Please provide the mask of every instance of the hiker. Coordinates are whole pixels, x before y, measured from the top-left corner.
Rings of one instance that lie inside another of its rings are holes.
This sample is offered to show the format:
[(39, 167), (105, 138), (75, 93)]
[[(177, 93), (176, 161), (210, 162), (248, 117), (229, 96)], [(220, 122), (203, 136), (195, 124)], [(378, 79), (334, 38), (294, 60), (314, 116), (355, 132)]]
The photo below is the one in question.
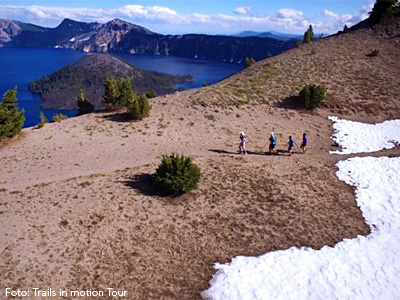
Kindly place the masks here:
[(305, 133), (303, 133), (303, 138), (302, 143), (300, 147), (301, 150), (302, 148), (303, 154), (306, 152), (306, 148), (308, 140), (307, 134)]
[(247, 154), (246, 147), (245, 145), (247, 141), (247, 138), (244, 132), (242, 130), (240, 133), (240, 139), (239, 150), (239, 154)]
[(269, 145), (269, 152), (270, 154), (274, 152), (275, 154), (275, 149), (274, 151), (276, 144), (276, 135), (275, 137), (274, 132), (271, 132), (271, 134), (269, 140), (270, 144)]
[(290, 156), (292, 156), (294, 147), (295, 145), (295, 140), (291, 137), (293, 136), (289, 136), (288, 151)]

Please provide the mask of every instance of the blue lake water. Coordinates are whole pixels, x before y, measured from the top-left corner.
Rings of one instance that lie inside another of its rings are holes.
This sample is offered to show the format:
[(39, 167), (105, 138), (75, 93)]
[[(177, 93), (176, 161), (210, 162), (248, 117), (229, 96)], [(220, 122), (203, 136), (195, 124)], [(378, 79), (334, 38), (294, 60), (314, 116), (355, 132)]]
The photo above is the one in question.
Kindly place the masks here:
[[(84, 53), (70, 50), (56, 49), (11, 48), (0, 48), (0, 94), (3, 95), (6, 90), (18, 87), (18, 97), (20, 107), (25, 109), (25, 122), (24, 127), (29, 127), (34, 126), (39, 123), (39, 115), (42, 110), (50, 121), (53, 115), (60, 112), (70, 117), (76, 116), (77, 111), (67, 110), (44, 109), (40, 107), (42, 100), (39, 94), (31, 93), (28, 88), (30, 81), (37, 79), (69, 64), (73, 63), (84, 55)], [(164, 56), (120, 54), (112, 54), (140, 68), (173, 74), (190, 74), (194, 77), (194, 82), (175, 85), (177, 88), (186, 89), (201, 87), (204, 83), (213, 84), (229, 76), (243, 68), (241, 65), (202, 60), (198, 59), (192, 59)]]

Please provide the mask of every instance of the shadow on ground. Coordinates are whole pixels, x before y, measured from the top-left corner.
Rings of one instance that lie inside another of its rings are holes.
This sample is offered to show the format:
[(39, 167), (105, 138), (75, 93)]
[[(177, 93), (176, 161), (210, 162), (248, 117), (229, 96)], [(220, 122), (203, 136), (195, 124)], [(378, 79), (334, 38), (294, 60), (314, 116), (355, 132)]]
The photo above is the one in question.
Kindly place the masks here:
[(110, 121), (119, 122), (133, 122), (132, 116), (130, 114), (123, 112), (125, 113), (117, 113), (109, 115), (107, 115), (103, 116), (103, 118)]
[(144, 195), (151, 196), (167, 197), (169, 196), (165, 191), (161, 190), (157, 187), (151, 174), (141, 173), (140, 174), (136, 174), (129, 177), (128, 180), (122, 182), (126, 186), (134, 189)]
[(282, 100), (277, 106), (277, 107), (281, 108), (297, 110), (306, 110), (303, 108), (305, 107), (300, 104), (297, 96), (291, 96)]
[[(287, 150), (281, 149), (277, 149), (275, 153), (264, 152), (248, 151), (247, 150), (248, 155), (252, 155), (269, 156), (288, 156), (289, 154)], [(218, 149), (209, 149), (208, 151), (220, 154), (235, 155), (236, 155), (240, 156), (244, 154), (240, 154), (237, 152), (231, 152), (226, 150)], [(302, 154), (304, 153), (297, 151), (292, 152), (295, 154)]]

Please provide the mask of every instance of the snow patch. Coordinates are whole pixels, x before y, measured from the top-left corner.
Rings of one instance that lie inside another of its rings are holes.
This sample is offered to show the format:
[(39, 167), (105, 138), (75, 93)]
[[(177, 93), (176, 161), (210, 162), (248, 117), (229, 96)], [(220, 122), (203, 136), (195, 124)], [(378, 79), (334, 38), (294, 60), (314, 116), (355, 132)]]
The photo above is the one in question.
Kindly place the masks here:
[(334, 122), (333, 127), (335, 132), (333, 135), (333, 140), (343, 149), (336, 151), (331, 151), (330, 154), (345, 154), (378, 151), (384, 149), (390, 149), (395, 147), (396, 143), (400, 143), (400, 120), (392, 120), (377, 124), (368, 124), (352, 121), (340, 119), (340, 118), (331, 116), (329, 119)]
[(74, 37), (70, 39), (70, 42), (74, 42), (75, 41), (75, 37)]
[(89, 40), (91, 37), (85, 37), (87, 38), (79, 39), (79, 42), (81, 42)]
[[(258, 257), (235, 256), (230, 264), (215, 264), (214, 268), (218, 270), (210, 282), (210, 288), (201, 294), (202, 298), (219, 300), (226, 299), (241, 299), (245, 300), (264, 299), (400, 299), (400, 157), (395, 158), (379, 157), (381, 158), (367, 157), (363, 158), (354, 158), (339, 162), (337, 175), (339, 179), (356, 188), (356, 199), (366, 221), (371, 226), (371, 234), (367, 236), (359, 236), (354, 239), (345, 239), (333, 247), (326, 246), (319, 250), (291, 247), (290, 249), (271, 252)], [(331, 118), (337, 125), (334, 139), (348, 147), (344, 150), (348, 153), (361, 151), (374, 151), (393, 146), (389, 141), (394, 139), (399, 128), (399, 121), (388, 121), (381, 124), (371, 125)], [(371, 149), (363, 145), (372, 139), (376, 139)]]

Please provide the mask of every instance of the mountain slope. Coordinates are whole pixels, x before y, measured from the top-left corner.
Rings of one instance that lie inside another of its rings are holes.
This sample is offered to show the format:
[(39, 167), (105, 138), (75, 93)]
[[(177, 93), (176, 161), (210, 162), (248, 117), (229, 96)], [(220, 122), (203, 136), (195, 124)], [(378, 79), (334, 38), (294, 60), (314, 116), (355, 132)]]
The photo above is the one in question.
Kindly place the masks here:
[(158, 94), (163, 94), (174, 91), (173, 84), (180, 82), (192, 81), (191, 75), (181, 76), (177, 76), (151, 71), (144, 70), (136, 68), (117, 58), (106, 54), (88, 54), (73, 64), (65, 67), (30, 83), (30, 91), (41, 93), (43, 100), (42, 106), (46, 108), (69, 109), (77, 109), (76, 97), (78, 88), (83, 88), (88, 98), (97, 110), (102, 108), (102, 97), (104, 93), (104, 84), (108, 76), (113, 76), (118, 79), (122, 77), (131, 79), (133, 89), (138, 93), (154, 91)]
[[(21, 136), (0, 148), (1, 175), (0, 182), (0, 198), (2, 202), (0, 217), (0, 259), (3, 263), (0, 275), (0, 289), (17, 285), (51, 287), (55, 290), (102, 290), (106, 286), (128, 291), (128, 299), (198, 299), (214, 273), (214, 262), (226, 263), (238, 255), (260, 255), (270, 251), (304, 246), (319, 250), (326, 245), (332, 246), (343, 240), (367, 235), (370, 231), (355, 201), (353, 188), (338, 180), (336, 163), (344, 156), (330, 155), (328, 151), (337, 149), (332, 143), (332, 123), (326, 117), (333, 114), (350, 119), (373, 123), (400, 116), (400, 60), (400, 18), (388, 23), (321, 40), (258, 63), (215, 85), (153, 98), (150, 117), (138, 122), (123, 122), (111, 114), (90, 114), (56, 123), (47, 124), (40, 130), (25, 129)], [(198, 189), (180, 198), (162, 198), (155, 193), (151, 175), (159, 164), (161, 155), (176, 152), (191, 156), (201, 168), (202, 176)], [(313, 111), (308, 111), (292, 106), (291, 99), (305, 83), (319, 83), (328, 86), (328, 105)], [(287, 141), (290, 134), (299, 142), (304, 131), (309, 135), (308, 151), (302, 155), (297, 147), (293, 156), (287, 156)], [(267, 135), (273, 128), (277, 136), (279, 155), (265, 155)], [(248, 156), (237, 155), (238, 133), (243, 130), (248, 137)], [(400, 156), (399, 148), (368, 154), (368, 156)], [(366, 56), (375, 48), (380, 51), (377, 57)], [(365, 144), (374, 137), (365, 136)], [(314, 276), (325, 276), (318, 272)]]
[(72, 49), (87, 52), (110, 52), (114, 51), (130, 53), (143, 53), (161, 55), (172, 55), (181, 57), (198, 58), (231, 62), (243, 62), (245, 57), (252, 57), (258, 60), (266, 58), (268, 52), (275, 55), (293, 47), (293, 41), (285, 41), (269, 38), (251, 37), (241, 38), (226, 36), (214, 36), (199, 34), (177, 35), (163, 35), (152, 32), (143, 27), (126, 22), (119, 19), (115, 19), (105, 24), (77, 22), (66, 18), (57, 28), (43, 28), (39, 27), (31, 28), (33, 25), (12, 21), (0, 20), (0, 46), (7, 47), (50, 47)]
[[(400, 106), (399, 96), (400, 90), (400, 67), (398, 58), (400, 54), (400, 17), (396, 17), (386, 24), (380, 24), (370, 28), (361, 29), (350, 33), (337, 35), (292, 49), (280, 55), (258, 63), (209, 88), (196, 92), (192, 98), (195, 103), (215, 103), (227, 105), (249, 103), (261, 103), (273, 106), (281, 106), (290, 105), (290, 97), (295, 96), (305, 84), (322, 84), (327, 87), (327, 105), (334, 113), (359, 113), (373, 115), (381, 114), (393, 118), (399, 114)], [(379, 50), (379, 55), (375, 57), (368, 56), (375, 49)]]

